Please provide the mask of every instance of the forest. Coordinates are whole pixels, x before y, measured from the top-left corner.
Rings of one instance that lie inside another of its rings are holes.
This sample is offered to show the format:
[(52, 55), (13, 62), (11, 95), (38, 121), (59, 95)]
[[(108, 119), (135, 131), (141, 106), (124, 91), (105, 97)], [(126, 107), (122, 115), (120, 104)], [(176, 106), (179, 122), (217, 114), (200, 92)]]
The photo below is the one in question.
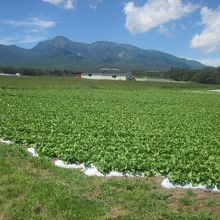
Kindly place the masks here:
[(194, 70), (190, 69), (182, 68), (171, 68), (171, 70), (166, 72), (164, 76), (165, 78), (169, 78), (178, 81), (190, 81), (200, 83), (216, 84), (220, 84), (220, 67), (216, 68), (212, 67), (206, 67), (208, 68)]

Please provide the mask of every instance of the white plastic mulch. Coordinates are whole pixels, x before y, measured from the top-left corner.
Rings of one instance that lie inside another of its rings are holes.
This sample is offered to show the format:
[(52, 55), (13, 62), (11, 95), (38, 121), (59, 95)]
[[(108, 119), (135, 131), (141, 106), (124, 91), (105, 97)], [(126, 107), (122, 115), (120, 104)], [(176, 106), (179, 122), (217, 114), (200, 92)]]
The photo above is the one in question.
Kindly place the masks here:
[(110, 173), (105, 176), (110, 177), (144, 177), (144, 174), (142, 173), (138, 174), (134, 174), (124, 173), (116, 171), (111, 171)]
[(38, 155), (33, 147), (31, 147), (26, 150), (34, 157), (38, 157), (40, 155)]
[[(54, 163), (55, 166), (68, 169), (79, 169), (88, 176), (113, 177), (144, 177), (144, 175), (143, 173), (137, 174), (132, 174), (119, 172), (115, 171), (111, 171), (109, 174), (105, 175), (103, 173), (99, 172), (97, 168), (92, 164), (87, 167), (86, 168), (84, 164), (67, 164), (62, 161), (63, 160), (56, 160)], [(185, 189), (193, 189), (208, 190), (216, 192), (220, 192), (220, 189), (216, 188), (218, 187), (216, 186), (213, 188), (208, 187), (204, 185), (198, 185), (194, 186), (190, 183), (191, 184), (180, 185), (182, 184), (174, 184), (170, 182), (168, 178), (164, 178), (161, 184), (162, 187), (170, 189), (180, 188)], [(36, 151), (33, 147), (29, 147), (27, 150), (33, 157), (37, 157), (39, 156)], [(9, 140), (6, 140), (0, 139), (0, 143), (6, 144), (8, 145), (13, 144), (13, 142)]]
[(190, 182), (190, 184), (181, 185), (183, 184), (174, 184), (170, 182), (168, 178), (164, 178), (166, 179), (163, 179), (162, 184), (161, 182), (162, 187), (170, 189), (178, 188), (187, 189), (195, 189), (206, 190), (210, 190), (216, 192), (220, 192), (220, 188), (219, 190), (216, 186), (213, 188), (208, 187), (204, 185), (198, 184), (200, 185), (193, 186)]
[(134, 177), (134, 176), (138, 177), (142, 177), (145, 175), (143, 174), (137, 174), (131, 175), (131, 174), (114, 171), (111, 171), (109, 174), (105, 175), (98, 171), (98, 169), (92, 164), (87, 167), (84, 166), (84, 164), (66, 164), (61, 160), (56, 160), (54, 163), (56, 166), (69, 169), (79, 169), (88, 176), (100, 176), (105, 177), (103, 176), (110, 177)]
[(82, 164), (79, 165), (75, 164), (66, 164), (61, 160), (56, 160), (54, 164), (59, 167), (60, 167), (68, 169), (82, 169), (80, 170), (85, 169), (85, 166)]
[(83, 172), (88, 176), (99, 176), (103, 177), (105, 175), (98, 171), (98, 170), (95, 166), (91, 164), (90, 166), (89, 166), (83, 170), (81, 171)]
[(13, 144), (13, 142), (9, 140), (6, 140), (0, 139), (0, 142), (4, 144), (11, 145), (9, 144)]

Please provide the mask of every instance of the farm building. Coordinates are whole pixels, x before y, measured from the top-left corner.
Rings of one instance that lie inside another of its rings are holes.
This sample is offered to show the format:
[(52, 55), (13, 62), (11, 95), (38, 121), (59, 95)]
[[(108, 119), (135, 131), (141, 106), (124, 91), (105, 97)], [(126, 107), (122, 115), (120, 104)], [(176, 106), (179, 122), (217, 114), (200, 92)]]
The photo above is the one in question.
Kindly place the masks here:
[(88, 71), (80, 73), (74, 73), (74, 76), (78, 78), (92, 79), (103, 80), (124, 80), (124, 81), (128, 80), (132, 80), (133, 78), (133, 76), (131, 72), (126, 70), (119, 69), (113, 68), (103, 68), (93, 71)]
[(8, 74), (10, 73), (0, 73), (0, 76), (13, 76), (11, 77), (16, 76), (21, 76), (21, 74), (19, 73), (14, 73), (16, 74), (12, 73)]

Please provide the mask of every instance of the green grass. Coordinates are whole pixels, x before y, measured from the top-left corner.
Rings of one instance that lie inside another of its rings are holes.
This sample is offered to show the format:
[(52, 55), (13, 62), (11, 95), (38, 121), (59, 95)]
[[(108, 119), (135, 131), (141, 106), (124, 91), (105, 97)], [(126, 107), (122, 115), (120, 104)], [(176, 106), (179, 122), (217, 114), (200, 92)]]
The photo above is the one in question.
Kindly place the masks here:
[(209, 198), (206, 202), (207, 207), (208, 206), (212, 206), (216, 204), (216, 202), (213, 198)]
[(31, 77), (25, 76), (14, 78), (16, 77), (6, 77), (0, 76), (0, 88), (3, 89), (43, 89), (47, 88), (60, 89), (58, 88), (67, 89), (97, 89), (106, 90), (110, 89), (127, 90), (147, 90), (151, 88), (156, 89), (158, 88), (163, 89), (169, 89), (176, 90), (174, 89), (183, 90), (202, 90), (215, 89), (219, 89), (219, 85), (208, 84), (186, 83), (181, 84), (179, 83), (169, 83), (153, 82), (145, 81), (147, 82), (129, 81), (122, 81), (100, 80), (102, 81), (94, 80), (89, 80), (75, 79), (72, 77), (50, 77), (44, 76), (40, 77), (36, 76), (37, 77)]
[(191, 206), (193, 204), (192, 200), (188, 197), (186, 196), (182, 196), (184, 197), (180, 198), (180, 202), (184, 205), (187, 206)]
[[(155, 179), (149, 178), (110, 178), (88, 177), (76, 170), (66, 170), (53, 166), (51, 161), (44, 157), (38, 158), (33, 158), (29, 156), (25, 148), (13, 145), (0, 145), (0, 218), (5, 220), (14, 219), (86, 219), (150, 219), (154, 220), (161, 219), (220, 219), (220, 214), (218, 210), (220, 198), (218, 194), (203, 193), (202, 206), (198, 207), (197, 198), (201, 193), (195, 191), (194, 202), (189, 206), (177, 198), (185, 196), (184, 192), (177, 192), (174, 190), (164, 191), (155, 183)], [(209, 205), (209, 198), (215, 197), (215, 204)]]

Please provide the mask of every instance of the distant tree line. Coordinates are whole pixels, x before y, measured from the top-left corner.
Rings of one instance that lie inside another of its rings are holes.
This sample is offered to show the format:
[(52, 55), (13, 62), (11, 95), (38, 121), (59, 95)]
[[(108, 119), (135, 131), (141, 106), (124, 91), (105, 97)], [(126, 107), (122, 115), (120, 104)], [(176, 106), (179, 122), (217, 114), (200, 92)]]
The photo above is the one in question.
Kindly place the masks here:
[(5, 67), (0, 67), (0, 73), (14, 74), (19, 73), (23, 75), (35, 76), (50, 75), (62, 76), (73, 75), (71, 74), (75, 71), (67, 69), (60, 70), (62, 69), (55, 69), (51, 70), (43, 69), (38, 69), (22, 67), (14, 67), (9, 66)]
[(190, 69), (180, 68), (171, 68), (171, 70), (166, 72), (165, 72), (164, 76), (165, 78), (169, 78), (178, 81), (190, 81), (200, 83), (201, 83), (220, 84), (220, 67), (216, 68), (212, 67), (206, 67), (208, 68), (194, 70)]
[(172, 68), (168, 71), (163, 72), (161, 71), (141, 70), (143, 71), (135, 70), (137, 71), (132, 71), (135, 77), (142, 77), (157, 78), (161, 78), (172, 79), (178, 81), (188, 81), (200, 83), (220, 84), (220, 67), (216, 68), (212, 67), (206, 67), (208, 68), (201, 69), (197, 69), (179, 68)]
[(151, 70), (136, 70), (132, 71), (132, 72), (134, 76), (139, 78), (140, 76), (140, 78), (144, 77), (155, 78), (163, 78), (164, 76), (164, 72)]

